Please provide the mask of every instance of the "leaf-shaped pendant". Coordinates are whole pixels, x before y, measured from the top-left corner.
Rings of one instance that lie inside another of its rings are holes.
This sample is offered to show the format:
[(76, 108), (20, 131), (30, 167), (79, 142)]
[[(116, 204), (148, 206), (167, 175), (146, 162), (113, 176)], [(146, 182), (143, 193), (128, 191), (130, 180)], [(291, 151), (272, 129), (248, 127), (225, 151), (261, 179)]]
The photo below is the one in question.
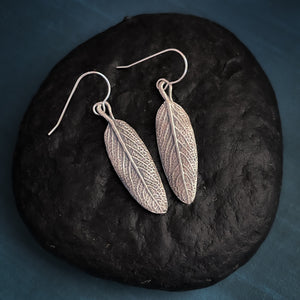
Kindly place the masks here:
[(133, 128), (124, 121), (115, 119), (112, 114), (110, 105), (106, 102), (105, 105), (109, 109), (110, 117), (99, 107), (95, 110), (109, 122), (104, 135), (106, 149), (110, 160), (116, 172), (124, 185), (137, 202), (146, 209), (153, 213), (160, 214), (166, 213), (168, 206), (167, 200), (164, 188), (159, 174), (151, 156), (146, 146)]
[(183, 108), (172, 100), (172, 87), (169, 83), (169, 96), (166, 95), (164, 88), (164, 81), (160, 81), (157, 86), (161, 94), (165, 100), (159, 109), (156, 116), (156, 134), (158, 147), (163, 168), (171, 188), (177, 197), (184, 203), (189, 204), (193, 202), (196, 194), (198, 166), (198, 160), (197, 149), (194, 132), (188, 115)]

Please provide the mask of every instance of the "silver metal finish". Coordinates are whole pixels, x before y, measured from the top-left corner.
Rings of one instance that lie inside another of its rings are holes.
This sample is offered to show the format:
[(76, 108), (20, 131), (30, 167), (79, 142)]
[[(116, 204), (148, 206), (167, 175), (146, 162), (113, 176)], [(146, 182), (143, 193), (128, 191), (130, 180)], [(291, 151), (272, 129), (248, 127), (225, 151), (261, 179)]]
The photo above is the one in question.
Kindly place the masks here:
[(114, 119), (109, 102), (104, 105), (108, 107), (109, 115), (106, 114), (103, 110), (103, 103), (99, 103), (93, 108), (96, 110), (97, 114), (103, 116), (109, 123), (105, 131), (104, 137), (107, 153), (116, 172), (125, 186), (138, 203), (146, 209), (153, 213), (160, 214), (166, 213), (168, 208), (168, 204), (164, 188), (159, 174), (151, 156), (146, 146), (133, 128), (125, 122), (121, 120)]
[[(47, 135), (51, 135), (58, 127), (64, 115), (72, 97), (81, 79), (90, 74), (97, 74), (104, 78), (108, 87), (107, 95), (103, 101), (95, 103), (93, 107), (93, 112), (97, 115), (104, 117), (109, 123), (105, 131), (104, 137), (107, 153), (116, 172), (127, 189), (138, 203), (151, 212), (158, 214), (163, 214), (167, 212), (168, 204), (164, 188), (159, 174), (148, 150), (143, 142), (134, 129), (125, 122), (114, 118), (110, 104), (106, 101), (110, 95), (111, 89), (109, 81), (101, 72), (91, 71), (83, 74), (78, 78), (65, 105), (57, 123)], [(107, 108), (108, 113), (105, 112)]]
[(172, 96), (172, 85), (169, 85), (169, 95), (166, 94), (162, 86), (164, 82), (161, 82), (158, 87), (161, 94), (165, 100), (159, 109), (156, 116), (156, 135), (159, 152), (164, 171), (171, 187), (176, 196), (184, 203), (189, 204), (193, 202), (196, 194), (198, 167), (198, 160), (197, 149), (194, 132), (189, 117), (182, 107), (173, 101)]
[[(189, 204), (193, 202), (195, 198), (197, 185), (198, 165), (198, 158), (197, 149), (194, 132), (189, 117), (182, 107), (174, 102), (172, 98), (172, 85), (181, 81), (187, 73), (188, 65), (187, 59), (183, 53), (177, 49), (173, 48), (169, 48), (154, 54), (131, 64), (126, 66), (119, 66), (116, 68), (128, 68), (149, 59), (166, 52), (174, 51), (180, 54), (184, 61), (185, 66), (184, 71), (180, 78), (174, 81), (169, 81), (164, 78), (158, 79), (156, 86), (165, 101), (158, 110), (156, 117), (156, 134), (158, 147), (163, 168), (171, 188), (178, 198), (184, 203)], [(168, 87), (169, 89), (169, 95), (165, 94)]]
[(111, 91), (111, 86), (109, 81), (105, 75), (99, 72), (95, 71), (89, 71), (87, 72), (82, 74), (77, 80), (68, 98), (61, 114), (55, 126), (50, 130), (48, 134), (49, 136), (57, 129), (61, 122), (63, 118), (67, 108), (75, 91), (76, 90), (78, 85), (82, 78), (83, 78), (88, 75), (93, 74), (95, 74), (101, 76), (105, 81), (107, 85), (108, 89), (107, 94), (103, 102), (105, 104), (110, 95)]
[(163, 50), (147, 57), (130, 64), (125, 66), (119, 66), (115, 67), (118, 69), (122, 69), (129, 68), (140, 63), (157, 56), (164, 53), (173, 51), (174, 52), (178, 52), (176, 53), (180, 54), (183, 59), (184, 63), (184, 69), (183, 73), (180, 77), (180, 78), (174, 81), (167, 81), (169, 85), (170, 84), (175, 84), (181, 81), (185, 76), (187, 72), (188, 68), (188, 64), (187, 60), (185, 56), (182, 52), (175, 48), (170, 48)]

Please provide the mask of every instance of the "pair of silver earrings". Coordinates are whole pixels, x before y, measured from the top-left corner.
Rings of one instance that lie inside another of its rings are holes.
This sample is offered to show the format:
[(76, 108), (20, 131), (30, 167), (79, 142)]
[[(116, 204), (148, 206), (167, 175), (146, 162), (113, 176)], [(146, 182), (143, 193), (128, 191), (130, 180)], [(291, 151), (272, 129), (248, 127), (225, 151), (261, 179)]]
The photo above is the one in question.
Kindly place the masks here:
[[(125, 122), (121, 120), (115, 119), (110, 105), (107, 101), (111, 92), (111, 88), (110, 83), (106, 76), (99, 72), (95, 71), (90, 71), (81, 75), (77, 80), (59, 118), (56, 124), (48, 134), (51, 135), (58, 127), (64, 115), (72, 97), (81, 79), (87, 75), (94, 74), (101, 76), (106, 82), (108, 89), (107, 94), (104, 100), (93, 105), (93, 112), (103, 117), (109, 122), (104, 134), (104, 138), (107, 152), (110, 160), (116, 172), (126, 188), (138, 203), (150, 212), (158, 214), (163, 214), (167, 212), (168, 207), (168, 203), (165, 191), (159, 174), (152, 158), (147, 148), (135, 130)], [(177, 49), (171, 48), (159, 52), (126, 66), (117, 66), (118, 69), (128, 68), (166, 52), (174, 51), (180, 54), (184, 61), (185, 68), (181, 77), (175, 81), (169, 81), (164, 78), (158, 79), (156, 86), (164, 101), (157, 113), (156, 118), (156, 135), (158, 148), (163, 168), (170, 186), (175, 194), (183, 203), (188, 204), (193, 203), (196, 193), (198, 165), (197, 149), (194, 132), (189, 117), (182, 107), (173, 101), (172, 96), (172, 89), (173, 85), (181, 81), (187, 73), (188, 65), (187, 59), (183, 53)]]

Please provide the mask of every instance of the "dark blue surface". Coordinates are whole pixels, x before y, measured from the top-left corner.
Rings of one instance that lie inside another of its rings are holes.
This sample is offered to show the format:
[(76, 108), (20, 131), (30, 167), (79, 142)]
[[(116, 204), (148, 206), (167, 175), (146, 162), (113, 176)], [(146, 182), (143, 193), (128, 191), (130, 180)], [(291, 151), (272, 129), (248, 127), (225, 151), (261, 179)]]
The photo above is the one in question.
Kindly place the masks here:
[[(15, 1), (1, 0), (0, 7), (1, 52), (0, 59), (1, 72), (0, 129), (1, 144), (0, 151), (1, 162), (0, 177), (1, 190), (0, 199), (0, 299), (211, 299), (300, 299), (300, 205), (299, 201), (300, 171), (300, 35), (300, 2), (294, 1), (241, 1), (237, 0), (209, 1), (183, 0), (121, 1), (79, 1)], [(12, 155), (17, 136), (18, 127), (26, 108), (37, 89), (52, 67), (74, 47), (96, 34), (121, 21), (125, 15), (130, 16), (143, 13), (157, 13), (170, 12), (189, 13), (208, 18), (224, 26), (236, 34), (241, 41), (245, 43), (256, 57), (269, 77), (277, 96), (282, 122), (284, 141), (284, 172), (281, 199), (276, 219), (269, 235), (254, 257), (249, 262), (223, 281), (209, 288), (185, 292), (165, 292), (132, 287), (92, 277), (49, 254), (37, 244), (21, 220), (16, 210), (11, 185), (11, 175)]]

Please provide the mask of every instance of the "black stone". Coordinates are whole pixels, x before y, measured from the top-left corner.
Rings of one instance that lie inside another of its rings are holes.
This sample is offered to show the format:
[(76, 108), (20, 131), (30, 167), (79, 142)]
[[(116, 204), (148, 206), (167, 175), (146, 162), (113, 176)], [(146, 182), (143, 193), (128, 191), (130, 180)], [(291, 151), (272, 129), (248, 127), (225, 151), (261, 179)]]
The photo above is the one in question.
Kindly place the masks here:
[[(170, 14), (132, 16), (78, 47), (56, 65), (38, 91), (28, 109), (21, 125), (14, 160), (14, 189), (18, 208), (24, 220), (44, 248), (95, 275), (149, 288), (184, 290), (204, 287), (218, 282), (249, 260), (266, 237), (274, 219), (279, 199), (282, 173), (282, 141), (280, 121), (275, 95), (265, 74), (253, 56), (233, 34), (213, 22), (193, 16)], [(97, 70), (107, 75), (112, 85), (111, 103), (115, 117), (126, 121), (137, 131), (149, 149), (161, 175), (168, 196), (169, 209), (166, 215), (157, 215), (147, 212), (129, 194), (114, 171), (106, 153), (103, 136), (107, 124), (106, 120), (92, 114), (92, 105), (106, 95), (105, 81), (95, 75), (86, 78), (80, 83), (60, 127), (50, 138), (47, 133), (54, 125), (78, 76), (89, 70)], [(183, 64), (179, 55), (173, 52), (165, 54), (127, 70), (117, 70), (114, 66), (130, 63), (161, 50), (172, 47), (180, 49), (188, 57), (189, 69), (185, 78), (173, 88), (174, 99), (188, 112), (194, 128), (198, 147), (199, 161), (198, 191), (194, 203), (188, 206), (177, 200), (168, 185), (161, 166), (155, 138), (155, 115), (163, 100), (155, 86), (157, 78), (177, 79), (183, 70)]]

